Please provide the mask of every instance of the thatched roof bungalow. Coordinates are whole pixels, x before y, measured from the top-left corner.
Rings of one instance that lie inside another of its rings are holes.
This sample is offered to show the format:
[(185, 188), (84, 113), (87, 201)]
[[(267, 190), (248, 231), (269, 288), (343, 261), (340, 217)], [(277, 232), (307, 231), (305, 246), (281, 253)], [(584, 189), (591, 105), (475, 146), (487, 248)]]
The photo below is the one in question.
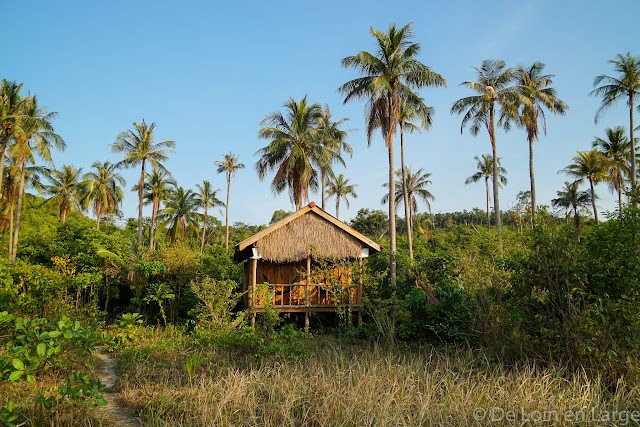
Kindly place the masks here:
[(356, 261), (361, 268), (363, 259), (382, 250), (378, 244), (321, 209), (312, 203), (236, 245), (234, 257), (235, 262), (245, 262), (244, 289), (247, 293), (247, 305), (259, 311), (264, 310), (266, 295), (256, 295), (256, 286), (265, 283), (272, 292), (269, 296), (274, 309), (284, 312), (305, 312), (308, 323), (308, 313), (314, 311), (334, 311), (338, 307), (348, 306), (353, 311), (357, 311), (361, 318), (362, 284), (360, 274), (356, 283), (352, 282), (353, 272), (346, 261)]

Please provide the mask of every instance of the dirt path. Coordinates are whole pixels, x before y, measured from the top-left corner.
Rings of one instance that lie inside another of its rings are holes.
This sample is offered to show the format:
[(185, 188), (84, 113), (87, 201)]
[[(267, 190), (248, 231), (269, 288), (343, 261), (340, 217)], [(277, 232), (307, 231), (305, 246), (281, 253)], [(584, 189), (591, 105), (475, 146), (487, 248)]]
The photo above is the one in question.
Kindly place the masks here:
[(110, 425), (125, 427), (141, 425), (140, 421), (133, 417), (130, 411), (119, 402), (119, 393), (113, 392), (112, 390), (116, 383), (118, 378), (116, 367), (116, 361), (115, 357), (106, 351), (104, 347), (98, 347), (98, 356), (101, 360), (102, 364), (100, 368), (99, 375), (100, 381), (105, 385), (108, 390), (104, 395), (108, 403), (107, 406), (101, 407), (100, 409), (110, 422)]

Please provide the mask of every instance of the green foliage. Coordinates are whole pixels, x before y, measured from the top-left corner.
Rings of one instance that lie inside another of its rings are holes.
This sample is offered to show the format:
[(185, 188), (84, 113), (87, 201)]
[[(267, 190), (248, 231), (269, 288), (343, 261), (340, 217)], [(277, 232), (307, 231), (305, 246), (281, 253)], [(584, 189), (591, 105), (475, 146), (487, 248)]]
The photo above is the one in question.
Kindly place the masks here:
[(189, 357), (185, 363), (185, 369), (187, 372), (189, 379), (189, 383), (193, 385), (193, 380), (202, 360), (202, 351), (198, 352), (195, 352)]
[(0, 422), (4, 425), (11, 427), (15, 426), (14, 422), (18, 417), (18, 412), (14, 400), (9, 399), (5, 407), (0, 407)]
[(128, 344), (134, 341), (138, 336), (138, 326), (142, 325), (143, 321), (142, 316), (138, 313), (123, 313), (117, 323), (118, 330), (107, 344), (107, 351), (116, 351), (121, 349)]
[[(44, 318), (29, 319), (12, 315), (5, 311), (0, 313), (0, 339), (4, 347), (0, 355), (0, 377), (3, 381), (18, 382), (25, 381), (29, 383), (35, 382), (36, 378), (50, 372), (68, 368), (75, 363), (77, 357), (91, 353), (95, 346), (103, 342), (107, 335), (91, 329), (83, 327), (79, 321), (75, 321), (64, 315), (57, 321), (51, 321)], [(51, 389), (56, 393), (52, 396), (35, 395), (30, 403), (39, 404), (47, 410), (67, 401), (89, 407), (107, 404), (101, 393), (103, 387), (99, 380), (90, 379), (86, 373), (76, 372), (67, 377), (65, 381)], [(10, 399), (5, 407), (0, 409), (0, 420), (6, 425), (13, 425), (20, 415), (21, 409)]]
[(243, 265), (233, 262), (233, 251), (226, 251), (223, 246), (214, 245), (205, 248), (204, 254), (202, 258), (202, 272), (207, 275), (216, 280), (231, 280), (237, 283), (241, 283), (243, 279), (244, 275)]
[(99, 380), (90, 378), (88, 374), (78, 371), (71, 374), (55, 388), (56, 394), (50, 396), (38, 395), (34, 397), (33, 403), (40, 405), (49, 411), (57, 406), (69, 400), (72, 405), (79, 405), (91, 408), (99, 406), (106, 406), (107, 402), (102, 393), (106, 387)]
[(377, 241), (385, 233), (388, 228), (389, 219), (387, 214), (380, 210), (360, 209), (350, 223), (350, 226), (370, 238)]
[(165, 326), (166, 326), (167, 322), (164, 307), (164, 300), (171, 300), (175, 298), (175, 295), (168, 285), (161, 283), (155, 283), (149, 285), (146, 292), (144, 299), (145, 302), (150, 303), (152, 300), (158, 304)]
[(62, 368), (73, 363), (73, 356), (90, 353), (96, 345), (104, 341), (107, 335), (87, 328), (83, 328), (79, 321), (73, 321), (65, 315), (56, 323), (43, 318), (28, 319), (11, 315), (5, 311), (0, 314), (0, 329), (6, 349), (0, 357), (0, 378), (14, 382), (24, 380), (31, 382), (35, 381), (35, 376), (52, 367)]
[(285, 218), (291, 214), (294, 212), (292, 212), (281, 209), (274, 211), (274, 212), (271, 219), (269, 223), (269, 225), (273, 224)]
[(196, 332), (200, 334), (213, 334), (228, 333), (240, 324), (244, 317), (244, 313), (242, 312), (235, 314), (232, 311), (237, 304), (242, 294), (235, 292), (237, 284), (230, 280), (221, 280), (217, 281), (206, 275), (203, 279), (192, 281), (189, 288), (198, 300), (198, 304), (191, 310), (190, 314), (194, 316), (197, 320)]
[(273, 308), (274, 294), (274, 289), (266, 283), (257, 285), (255, 292), (255, 297), (258, 301), (262, 302), (263, 310), (258, 317), (258, 325), (265, 339), (269, 340), (273, 334), (276, 328), (282, 321), (278, 312)]

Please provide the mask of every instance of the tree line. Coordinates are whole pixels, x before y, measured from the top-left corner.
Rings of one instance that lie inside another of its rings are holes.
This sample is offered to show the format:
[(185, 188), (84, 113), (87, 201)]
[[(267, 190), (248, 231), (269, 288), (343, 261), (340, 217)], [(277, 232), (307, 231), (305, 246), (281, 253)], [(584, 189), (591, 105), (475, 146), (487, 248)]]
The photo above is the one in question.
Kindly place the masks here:
[[(230, 187), (236, 172), (245, 167), (232, 152), (216, 163), (217, 171), (225, 174), (227, 187), (226, 203), (217, 198), (218, 191), (206, 180), (194, 190), (179, 187), (164, 164), (175, 145), (175, 141), (154, 141), (155, 124), (143, 121), (122, 132), (110, 147), (124, 157), (117, 163), (95, 161), (87, 173), (68, 164), (60, 168), (36, 166), (36, 155), (51, 167), (51, 148), (64, 150), (65, 142), (54, 130), (52, 122), (56, 115), (38, 104), (36, 95), (21, 96), (22, 84), (3, 80), (0, 95), (0, 164), (3, 236), (9, 234), (9, 257), (14, 263), (19, 235), (24, 189), (30, 185), (49, 196), (47, 203), (58, 208), (63, 224), (72, 210), (93, 210), (98, 228), (102, 222), (113, 220), (123, 199), (123, 188), (126, 184), (119, 169), (140, 166), (140, 178), (132, 190), (138, 192), (137, 245), (143, 245), (143, 205), (153, 205), (148, 239), (151, 249), (156, 248), (158, 231), (162, 227), (171, 243), (187, 234), (199, 237), (201, 252), (204, 246), (209, 210), (225, 206), (225, 248), (229, 245), (229, 201)], [(415, 174), (405, 164), (404, 133), (428, 129), (432, 125), (434, 112), (417, 90), (430, 87), (447, 87), (445, 78), (418, 60), (421, 44), (412, 41), (413, 31), (411, 24), (399, 27), (392, 23), (386, 32), (370, 28), (375, 44), (375, 52), (362, 51), (342, 60), (342, 67), (357, 69), (363, 76), (347, 82), (338, 88), (345, 102), (365, 101), (365, 126), (368, 144), (379, 129), (388, 149), (389, 177), (383, 202), (389, 205), (388, 232), (390, 243), (390, 283), (395, 288), (396, 205), (404, 204), (409, 255), (412, 259), (413, 218), (417, 212), (417, 199), (428, 204), (435, 197), (426, 189), (431, 175), (420, 168)], [(509, 131), (513, 126), (525, 130), (529, 151), (530, 189), (528, 193), (528, 209), (533, 221), (538, 211), (535, 183), (533, 147), (541, 132), (546, 133), (546, 113), (565, 115), (569, 107), (558, 96), (553, 84), (554, 75), (545, 73), (545, 63), (535, 61), (531, 66), (508, 67), (504, 60), (485, 60), (476, 70), (475, 79), (460, 84), (475, 93), (453, 103), (450, 113), (462, 116), (461, 133), (466, 127), (474, 135), (487, 130), (492, 152), (477, 158), (477, 172), (466, 180), (466, 184), (484, 180), (487, 194), (487, 226), (491, 226), (489, 207), (493, 196), (494, 221), (499, 241), (501, 237), (499, 190), (507, 181), (497, 150), (496, 127)], [(260, 181), (273, 172), (271, 187), (276, 194), (287, 190), (297, 210), (308, 200), (309, 191), (320, 191), (324, 210), (327, 197), (335, 197), (337, 218), (341, 200), (348, 205), (350, 197), (357, 197), (354, 185), (343, 174), (334, 174), (334, 164), (346, 165), (344, 155), (352, 156), (354, 150), (346, 141), (349, 131), (342, 128), (348, 119), (334, 119), (329, 106), (309, 102), (306, 96), (298, 101), (290, 97), (281, 110), (269, 113), (261, 123), (259, 137), (269, 143), (257, 152), (256, 172)], [(634, 103), (640, 92), (640, 59), (628, 53), (610, 60), (616, 74), (596, 76), (591, 94), (602, 99), (595, 121), (619, 100), (626, 100), (630, 110), (629, 137), (621, 126), (606, 130), (604, 138), (596, 137), (591, 151), (580, 151), (562, 171), (576, 180), (567, 182), (551, 205), (573, 212), (579, 230), (579, 209), (590, 202), (597, 223), (595, 184), (605, 180), (618, 195), (618, 205), (622, 208), (623, 193), (633, 197), (637, 176), (634, 130)], [(400, 130), (400, 169), (395, 169), (394, 136)], [(583, 180), (589, 183), (589, 192), (579, 192), (578, 187)], [(489, 192), (489, 179), (494, 189)]]

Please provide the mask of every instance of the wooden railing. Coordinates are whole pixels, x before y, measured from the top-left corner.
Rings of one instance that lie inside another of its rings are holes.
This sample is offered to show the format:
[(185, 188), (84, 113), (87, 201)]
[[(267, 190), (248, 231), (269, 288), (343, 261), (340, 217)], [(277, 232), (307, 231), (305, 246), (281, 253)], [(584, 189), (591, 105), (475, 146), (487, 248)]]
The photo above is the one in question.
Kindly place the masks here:
[[(296, 283), (292, 284), (265, 284), (272, 292), (272, 304), (276, 309), (294, 307), (298, 308), (309, 307), (325, 307), (352, 306), (360, 304), (359, 297), (360, 293), (358, 284), (327, 285), (322, 283), (306, 285), (305, 283)], [(255, 307), (260, 308), (264, 307), (264, 299), (266, 296), (264, 292), (261, 294), (256, 291), (255, 300)]]

